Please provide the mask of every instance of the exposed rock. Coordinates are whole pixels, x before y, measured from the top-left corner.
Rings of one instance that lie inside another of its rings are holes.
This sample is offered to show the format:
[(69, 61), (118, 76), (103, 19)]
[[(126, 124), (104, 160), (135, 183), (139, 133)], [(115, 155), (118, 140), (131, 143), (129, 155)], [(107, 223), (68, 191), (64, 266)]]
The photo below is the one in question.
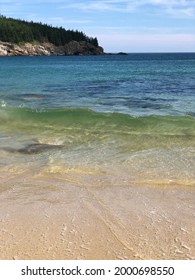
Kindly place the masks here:
[(7, 56), (8, 55), (7, 48), (6, 46), (0, 44), (0, 55), (3, 56)]
[(0, 41), (0, 56), (46, 56), (57, 55), (55, 56), (62, 55), (103, 55), (104, 53), (103, 48), (101, 47), (96, 47), (93, 45), (84, 41), (80, 42), (72, 41), (67, 44), (63, 46), (56, 46), (50, 43), (46, 43), (38, 44), (27, 43), (23, 45), (18, 45)]
[(123, 52), (120, 52), (116, 53), (104, 53), (107, 55), (128, 55), (128, 53)]
[(128, 55), (128, 54), (124, 52), (121, 52), (117, 53), (117, 55)]
[(50, 150), (59, 150), (63, 148), (63, 146), (61, 145), (42, 144), (37, 144), (38, 143), (34, 144), (30, 144), (23, 148), (18, 149), (8, 148), (3, 148), (3, 150), (13, 153), (30, 154), (36, 154), (49, 151)]

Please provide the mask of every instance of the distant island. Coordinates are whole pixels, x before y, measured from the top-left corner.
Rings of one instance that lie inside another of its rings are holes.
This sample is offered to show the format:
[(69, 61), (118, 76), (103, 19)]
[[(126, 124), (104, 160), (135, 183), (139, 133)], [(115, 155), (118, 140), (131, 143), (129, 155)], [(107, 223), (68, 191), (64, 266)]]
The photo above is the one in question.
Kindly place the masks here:
[(104, 55), (103, 47), (99, 46), (97, 38), (89, 37), (82, 32), (77, 30), (67, 30), (61, 27), (54, 27), (48, 24), (38, 23), (31, 21), (30, 22), (18, 19), (8, 18), (0, 14), (0, 56), (20, 56), (27, 55), (25, 56), (60, 55)]
[(120, 52), (116, 53), (106, 53), (106, 55), (128, 55), (128, 53), (124, 52)]

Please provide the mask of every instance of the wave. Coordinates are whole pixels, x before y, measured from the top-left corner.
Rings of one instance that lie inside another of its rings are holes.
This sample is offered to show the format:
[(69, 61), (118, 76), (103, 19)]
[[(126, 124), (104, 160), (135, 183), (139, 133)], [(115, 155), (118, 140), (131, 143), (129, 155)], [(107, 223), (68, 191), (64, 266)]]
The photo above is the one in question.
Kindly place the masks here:
[(96, 112), (89, 109), (74, 108), (43, 110), (37, 110), (29, 108), (24, 108), (20, 107), (18, 108), (0, 107), (0, 123), (4, 126), (16, 127), (23, 129), (26, 127), (45, 129), (71, 129), (86, 129), (108, 131), (112, 133), (133, 134), (143, 134), (182, 135), (195, 136), (195, 118), (192, 116), (158, 116), (154, 115), (137, 117), (119, 113)]

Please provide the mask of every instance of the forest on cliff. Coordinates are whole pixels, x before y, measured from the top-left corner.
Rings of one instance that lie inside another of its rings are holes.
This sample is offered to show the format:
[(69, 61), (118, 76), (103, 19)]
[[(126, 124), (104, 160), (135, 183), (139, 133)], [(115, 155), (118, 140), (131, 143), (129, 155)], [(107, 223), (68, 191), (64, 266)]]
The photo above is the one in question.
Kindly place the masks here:
[(67, 30), (61, 27), (54, 27), (48, 24), (38, 23), (31, 21), (30, 22), (18, 19), (8, 18), (0, 14), (0, 41), (13, 43), (18, 44), (30, 42), (38, 42), (43, 43), (48, 42), (53, 44), (57, 46), (63, 46), (67, 44), (72, 41), (76, 41), (79, 42), (84, 41), (90, 43), (96, 47), (98, 47), (98, 42), (97, 38), (87, 37), (83, 32), (76, 30), (77, 31), (71, 30)]

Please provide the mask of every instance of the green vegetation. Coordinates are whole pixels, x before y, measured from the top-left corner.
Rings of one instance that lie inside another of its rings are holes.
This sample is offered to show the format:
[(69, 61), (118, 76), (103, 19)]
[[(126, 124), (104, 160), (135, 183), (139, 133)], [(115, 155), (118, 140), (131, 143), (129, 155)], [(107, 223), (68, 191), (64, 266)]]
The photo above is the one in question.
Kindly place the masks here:
[(98, 42), (97, 38), (93, 38), (86, 36), (83, 32), (70, 30), (66, 30), (62, 27), (58, 28), (45, 24), (41, 23), (29, 22), (22, 20), (10, 18), (0, 15), (0, 41), (13, 43), (20, 44), (28, 42), (32, 42), (37, 41), (41, 43), (49, 42), (57, 46), (62, 46), (68, 43), (73, 40), (78, 42), (83, 41), (90, 43), (95, 46), (98, 46)]

